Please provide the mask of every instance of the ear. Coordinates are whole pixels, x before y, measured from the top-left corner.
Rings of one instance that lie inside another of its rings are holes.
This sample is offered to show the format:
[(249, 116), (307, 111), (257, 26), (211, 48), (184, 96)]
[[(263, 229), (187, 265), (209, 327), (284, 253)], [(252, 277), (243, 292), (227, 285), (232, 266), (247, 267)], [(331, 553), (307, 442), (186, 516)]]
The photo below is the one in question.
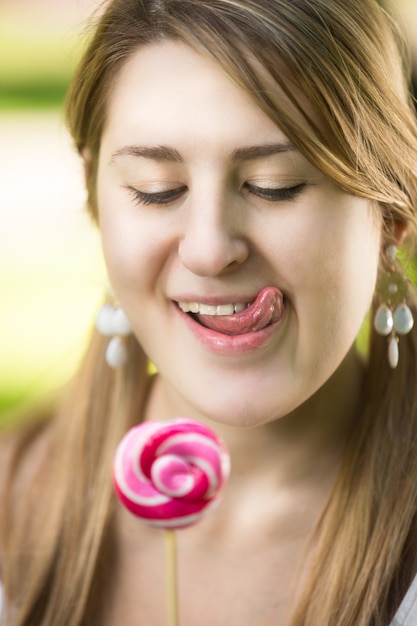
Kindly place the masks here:
[(90, 148), (86, 147), (82, 147), (79, 152), (82, 158), (83, 163), (85, 186), (87, 193), (87, 199), (86, 208), (97, 224), (98, 220), (96, 202), (95, 177), (95, 163)]
[(408, 226), (406, 222), (402, 219), (396, 218), (394, 221), (394, 228), (393, 230), (394, 242), (398, 249), (400, 248), (404, 241), (407, 235), (408, 230)]
[(90, 148), (86, 147), (85, 147), (80, 150), (80, 152), (83, 162), (83, 163), (85, 182), (87, 186), (90, 177), (91, 171), (91, 169), (92, 157)]

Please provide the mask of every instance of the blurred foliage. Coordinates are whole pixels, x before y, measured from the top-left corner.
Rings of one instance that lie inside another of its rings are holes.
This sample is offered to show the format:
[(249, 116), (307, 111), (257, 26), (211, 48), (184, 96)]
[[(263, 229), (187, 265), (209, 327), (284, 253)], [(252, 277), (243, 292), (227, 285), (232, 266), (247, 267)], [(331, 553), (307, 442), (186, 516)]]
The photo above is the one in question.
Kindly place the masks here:
[(0, 58), (2, 62), (0, 66), (0, 110), (9, 109), (59, 107), (63, 102), (74, 67), (78, 58), (80, 45), (78, 33), (70, 30), (64, 33), (50, 28), (43, 30), (31, 29), (29, 23), (17, 23), (12, 20), (4, 19), (0, 10)]
[[(19, 419), (21, 415), (27, 414), (26, 408), (45, 400), (71, 376), (82, 353), (101, 291), (101, 270), (91, 269), (96, 263), (90, 259), (98, 252), (80, 235), (88, 228), (76, 230), (65, 208), (59, 250), (51, 252), (51, 244), (57, 236), (55, 226), (50, 224), (46, 213), (39, 213), (38, 225), (33, 221), (33, 240), (19, 236), (7, 218), (8, 193), (15, 193), (7, 183), (1, 189), (2, 215), (1, 233), (5, 238), (0, 249), (0, 284), (2, 295), (2, 326), (0, 330), (1, 357), (0, 362), (0, 428)], [(10, 149), (10, 158), (2, 162), (9, 174), (9, 160), (24, 168), (30, 166), (32, 170), (25, 179), (32, 188), (33, 212), (39, 211), (44, 203), (36, 197), (49, 192), (46, 186), (42, 191), (33, 184), (44, 179), (49, 186), (47, 175), (54, 177), (60, 173), (49, 166), (48, 151), (57, 149), (38, 127), (43, 111), (56, 111), (61, 109), (70, 80), (81, 50), (81, 23), (63, 19), (56, 22), (29, 5), (27, 12), (11, 2), (0, 5), (0, 112), (3, 131), (10, 122), (18, 131), (15, 136), (9, 132), (2, 135), (3, 155)], [(43, 146), (35, 163), (27, 157), (36, 149), (29, 143), (40, 139)], [(71, 252), (71, 243), (66, 243), (66, 236), (78, 247), (75, 257)], [(81, 212), (84, 208), (74, 201), (73, 213)], [(30, 202), (29, 196), (19, 195), (21, 205)], [(22, 236), (28, 230), (22, 211)], [(33, 165), (43, 168), (36, 180)], [(26, 131), (31, 120), (36, 133)], [(20, 147), (24, 150), (18, 161), (15, 153)], [(54, 121), (50, 124), (59, 133), (58, 123)], [(58, 200), (56, 209), (61, 212), (63, 208)], [(10, 205), (16, 207), (16, 201), (13, 195)], [(75, 174), (71, 167), (68, 178)], [(13, 246), (10, 240), (17, 236)], [(55, 261), (51, 266), (51, 253)], [(9, 255), (9, 248), (16, 251)]]

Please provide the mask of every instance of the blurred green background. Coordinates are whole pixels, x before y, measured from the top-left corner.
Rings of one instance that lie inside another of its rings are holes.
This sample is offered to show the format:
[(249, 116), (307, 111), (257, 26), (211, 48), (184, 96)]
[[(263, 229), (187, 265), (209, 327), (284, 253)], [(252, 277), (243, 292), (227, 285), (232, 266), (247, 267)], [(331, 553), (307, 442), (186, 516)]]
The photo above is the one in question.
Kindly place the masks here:
[[(99, 10), (101, 0), (0, 0), (0, 335), (0, 427), (14, 419), (15, 409), (49, 395), (69, 378), (77, 366), (106, 286), (106, 282), (97, 233), (84, 212), (85, 198), (81, 165), (73, 149), (62, 119), (62, 105), (71, 74), (82, 49), (86, 19)], [(417, 0), (392, 0), (391, 4), (411, 42), (417, 60)]]
[(97, 9), (99, 2), (92, 0), (2, 0), (0, 6), (0, 323), (0, 426), (14, 419), (16, 410), (50, 395), (67, 381), (78, 364), (106, 285), (97, 232), (85, 212), (85, 197), (81, 165), (73, 149), (62, 119), (62, 106), (70, 77), (83, 45), (85, 18)]

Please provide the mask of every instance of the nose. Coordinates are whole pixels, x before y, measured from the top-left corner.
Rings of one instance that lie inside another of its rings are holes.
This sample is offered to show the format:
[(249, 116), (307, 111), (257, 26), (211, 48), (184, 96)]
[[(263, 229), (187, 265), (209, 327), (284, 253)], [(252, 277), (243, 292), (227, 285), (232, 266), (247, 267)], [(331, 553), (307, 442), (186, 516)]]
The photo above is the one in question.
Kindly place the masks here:
[(179, 257), (183, 265), (196, 275), (208, 277), (219, 275), (243, 264), (249, 255), (248, 241), (244, 233), (244, 226), (238, 211), (232, 209), (232, 205), (225, 202), (195, 203), (189, 209), (186, 222), (178, 248)]

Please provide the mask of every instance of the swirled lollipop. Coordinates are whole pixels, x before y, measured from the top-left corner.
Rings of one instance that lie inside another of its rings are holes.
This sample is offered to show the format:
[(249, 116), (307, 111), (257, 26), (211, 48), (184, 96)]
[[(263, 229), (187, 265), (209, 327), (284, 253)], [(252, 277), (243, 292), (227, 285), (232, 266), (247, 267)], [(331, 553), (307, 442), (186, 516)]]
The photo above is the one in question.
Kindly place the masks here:
[(147, 422), (132, 428), (121, 441), (116, 452), (113, 471), (113, 477), (115, 490), (120, 500), (130, 512), (150, 525), (166, 529), (175, 529), (188, 526), (198, 521), (200, 517), (218, 503), (221, 496), (221, 491), (229, 474), (230, 466), (229, 455), (222, 441), (209, 428), (195, 421), (183, 418), (178, 418), (170, 422)]

